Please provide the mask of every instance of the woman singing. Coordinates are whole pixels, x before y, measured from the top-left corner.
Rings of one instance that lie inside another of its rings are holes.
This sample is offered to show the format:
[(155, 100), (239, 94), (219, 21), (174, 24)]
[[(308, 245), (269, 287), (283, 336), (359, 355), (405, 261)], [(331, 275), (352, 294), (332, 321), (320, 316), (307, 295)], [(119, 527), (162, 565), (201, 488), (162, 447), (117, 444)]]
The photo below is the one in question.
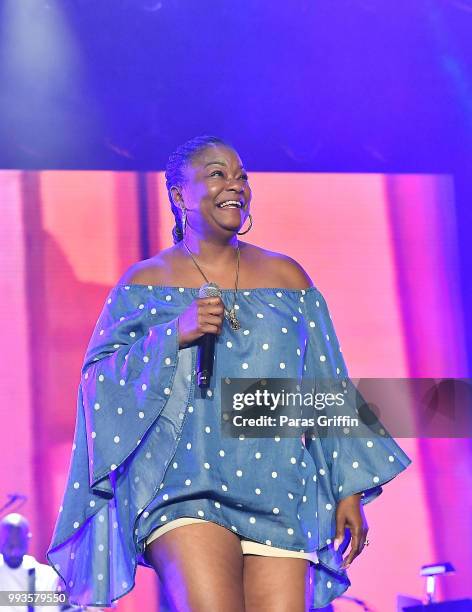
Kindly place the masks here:
[[(65, 581), (72, 603), (107, 605), (132, 590), (137, 563), (154, 568), (175, 611), (214, 612), (299, 611), (325, 606), (350, 586), (346, 569), (365, 547), (368, 527), (362, 507), (383, 492), (381, 487), (410, 465), (410, 459), (389, 435), (372, 433), (367, 427), (364, 436), (222, 436), (221, 388), (236, 378), (335, 379), (346, 383), (348, 374), (324, 298), (300, 265), (291, 258), (238, 239), (252, 227), (250, 185), (239, 154), (221, 139), (206, 136), (192, 139), (171, 155), (166, 170), (168, 194), (175, 219), (174, 245), (130, 267), (109, 294), (87, 349), (79, 387), (77, 420), (69, 478), (48, 558)], [(213, 373), (208, 388), (197, 385), (196, 365), (199, 342), (206, 333), (215, 335)], [(220, 295), (199, 298), (199, 287), (210, 282), (218, 284)], [(249, 216), (249, 228), (241, 230)]]

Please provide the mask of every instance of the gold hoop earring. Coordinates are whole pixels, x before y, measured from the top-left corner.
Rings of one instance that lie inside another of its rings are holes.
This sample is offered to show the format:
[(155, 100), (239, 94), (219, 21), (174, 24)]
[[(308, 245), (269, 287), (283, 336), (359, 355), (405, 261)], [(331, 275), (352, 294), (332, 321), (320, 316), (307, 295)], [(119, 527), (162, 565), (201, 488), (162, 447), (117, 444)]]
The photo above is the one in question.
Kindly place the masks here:
[(249, 232), (252, 227), (253, 223), (252, 219), (252, 215), (249, 213), (248, 214), (250, 220), (250, 224), (248, 228), (248, 229), (243, 232), (237, 232), (237, 235), (243, 235)]

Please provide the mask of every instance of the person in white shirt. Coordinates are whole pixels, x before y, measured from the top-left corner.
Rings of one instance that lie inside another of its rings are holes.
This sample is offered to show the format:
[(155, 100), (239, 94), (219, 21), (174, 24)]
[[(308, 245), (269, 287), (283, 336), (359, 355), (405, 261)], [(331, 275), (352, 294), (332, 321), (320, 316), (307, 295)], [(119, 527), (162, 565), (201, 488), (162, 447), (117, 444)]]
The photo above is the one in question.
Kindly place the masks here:
[[(27, 554), (30, 539), (32, 535), (26, 518), (18, 513), (9, 513), (0, 522), (0, 591), (27, 591), (31, 592), (46, 591), (58, 592), (59, 577), (51, 566), (39, 563), (33, 556)], [(62, 609), (70, 609), (69, 607), (49, 606), (8, 605), (1, 608), (6, 612), (26, 612), (31, 610), (49, 612), (57, 612)]]

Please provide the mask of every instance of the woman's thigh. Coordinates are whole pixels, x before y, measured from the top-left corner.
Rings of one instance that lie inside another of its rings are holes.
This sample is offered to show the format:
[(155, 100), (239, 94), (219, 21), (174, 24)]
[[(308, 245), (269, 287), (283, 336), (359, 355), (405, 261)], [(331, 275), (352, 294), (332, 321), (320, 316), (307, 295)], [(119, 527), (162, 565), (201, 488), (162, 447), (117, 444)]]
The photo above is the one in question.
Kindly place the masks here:
[(243, 556), (239, 537), (224, 527), (211, 522), (200, 524), (191, 524), (178, 527), (169, 531), (150, 543), (146, 550), (146, 558), (158, 574), (169, 601), (177, 612), (220, 612), (244, 612), (243, 567)]
[(246, 554), (244, 558), (243, 577), (246, 612), (307, 612), (310, 608), (312, 592), (312, 586), (310, 582), (309, 561), (303, 559), (265, 556), (259, 555)]

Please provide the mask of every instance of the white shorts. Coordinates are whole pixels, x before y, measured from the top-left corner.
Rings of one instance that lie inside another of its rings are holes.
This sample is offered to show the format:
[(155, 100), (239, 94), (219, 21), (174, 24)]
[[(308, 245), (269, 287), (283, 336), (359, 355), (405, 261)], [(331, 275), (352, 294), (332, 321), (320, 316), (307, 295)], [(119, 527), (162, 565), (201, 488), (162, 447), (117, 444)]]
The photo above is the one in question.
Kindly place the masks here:
[[(300, 558), (305, 559), (313, 563), (318, 563), (318, 558), (316, 551), (310, 552), (306, 552), (292, 551), (267, 545), (250, 540), (241, 539), (241, 545), (243, 554), (252, 554), (266, 556)], [(207, 520), (188, 517), (181, 517), (173, 520), (153, 530), (144, 543), (146, 547), (153, 541), (165, 533), (177, 527), (194, 523), (199, 523), (212, 522)]]

